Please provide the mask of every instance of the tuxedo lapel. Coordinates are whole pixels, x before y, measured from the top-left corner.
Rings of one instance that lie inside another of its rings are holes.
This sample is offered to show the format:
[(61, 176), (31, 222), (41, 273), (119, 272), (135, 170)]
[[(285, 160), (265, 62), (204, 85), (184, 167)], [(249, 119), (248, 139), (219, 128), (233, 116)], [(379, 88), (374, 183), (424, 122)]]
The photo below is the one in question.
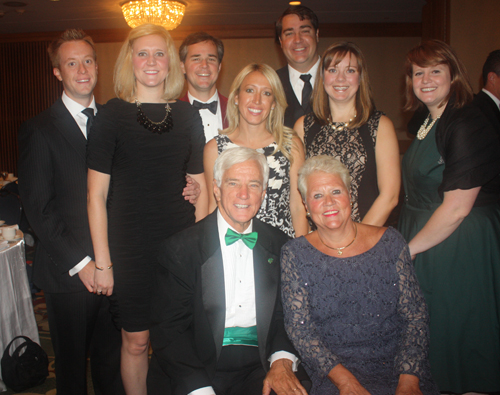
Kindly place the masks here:
[(254, 220), (254, 225), (253, 230), (258, 231), (258, 240), (253, 252), (255, 289), (256, 305), (256, 315), (259, 350), (264, 364), (265, 362), (265, 355), (267, 351), (267, 341), (275, 306), (279, 283), (280, 270), (279, 265), (280, 263), (279, 256), (269, 248), (267, 242), (272, 236), (268, 235), (264, 227), (262, 227), (259, 221)]
[(219, 357), (222, 347), (225, 323), (225, 313), (226, 309), (225, 300), (224, 273), (222, 258), (217, 225), (217, 210), (207, 218), (204, 234), (204, 239), (202, 245), (202, 254), (204, 262), (201, 268), (202, 298), (204, 307), (213, 335), (217, 353), (217, 358)]
[(86, 160), (86, 147), (87, 141), (78, 125), (63, 103), (61, 99), (58, 99), (51, 109), (51, 114), (54, 119), (53, 122), (58, 132), (62, 134), (62, 135), (74, 149), (83, 160)]

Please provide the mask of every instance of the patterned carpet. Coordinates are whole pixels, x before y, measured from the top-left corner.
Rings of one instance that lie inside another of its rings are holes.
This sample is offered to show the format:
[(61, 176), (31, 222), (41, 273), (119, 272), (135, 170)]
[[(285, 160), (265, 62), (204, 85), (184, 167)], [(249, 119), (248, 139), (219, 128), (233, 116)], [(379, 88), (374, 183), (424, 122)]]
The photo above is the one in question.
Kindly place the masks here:
[[(43, 292), (39, 292), (35, 296), (33, 301), (36, 320), (38, 327), (41, 345), (49, 357), (49, 375), (46, 380), (42, 385), (32, 388), (21, 393), (25, 394), (40, 395), (56, 395), (56, 388), (54, 366), (54, 354), (51, 343), (45, 300)], [(1, 393), (9, 395), (17, 393), (9, 389), (7, 392)]]
[[(19, 393), (34, 395), (56, 395), (56, 385), (54, 365), (54, 353), (51, 342), (45, 298), (42, 290), (41, 292), (36, 293), (33, 300), (35, 316), (39, 332), (40, 342), (42, 347), (48, 356), (49, 362), (49, 374), (44, 383), (40, 386), (34, 387)], [(91, 380), (89, 375), (87, 382), (88, 384), (88, 395), (94, 395)], [(10, 389), (6, 392), (1, 393), (1, 395), (7, 395), (18, 394)]]

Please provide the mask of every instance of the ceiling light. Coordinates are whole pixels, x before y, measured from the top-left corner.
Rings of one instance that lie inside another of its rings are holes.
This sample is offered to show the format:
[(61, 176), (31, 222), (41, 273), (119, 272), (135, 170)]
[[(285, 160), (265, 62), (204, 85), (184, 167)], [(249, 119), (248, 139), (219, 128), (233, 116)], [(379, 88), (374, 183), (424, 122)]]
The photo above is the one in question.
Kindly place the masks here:
[(146, 23), (150, 23), (163, 26), (166, 30), (174, 30), (181, 22), (185, 12), (186, 4), (180, 0), (131, 0), (123, 3), (121, 5), (123, 15), (128, 25), (133, 28)]
[(291, 1), (290, 0), (289, 5), (294, 6), (301, 5), (301, 2), (299, 1)]

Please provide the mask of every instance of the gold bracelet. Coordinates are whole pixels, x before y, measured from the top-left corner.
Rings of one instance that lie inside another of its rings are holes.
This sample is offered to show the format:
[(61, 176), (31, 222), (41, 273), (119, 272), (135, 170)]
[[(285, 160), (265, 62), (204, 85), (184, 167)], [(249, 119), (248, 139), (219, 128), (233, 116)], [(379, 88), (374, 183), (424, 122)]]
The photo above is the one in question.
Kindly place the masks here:
[[(99, 267), (96, 265), (95, 264), (95, 268), (100, 271), (103, 271), (104, 269), (104, 267)], [(112, 268), (113, 267), (113, 263), (111, 263), (111, 265), (107, 267), (108, 270)]]

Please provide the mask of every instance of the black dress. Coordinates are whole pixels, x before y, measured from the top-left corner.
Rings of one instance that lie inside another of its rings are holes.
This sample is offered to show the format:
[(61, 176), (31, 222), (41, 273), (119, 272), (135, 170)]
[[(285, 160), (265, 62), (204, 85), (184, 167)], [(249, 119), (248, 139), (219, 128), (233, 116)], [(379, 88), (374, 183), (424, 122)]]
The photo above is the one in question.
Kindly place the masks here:
[[(109, 246), (114, 273), (114, 287), (112, 299), (118, 321), (124, 329), (131, 332), (149, 329), (151, 278), (160, 241), (195, 223), (195, 207), (182, 197), (186, 173), (199, 174), (203, 172), (203, 151), (205, 140), (201, 119), (198, 112), (188, 103), (180, 101), (171, 104), (173, 120), (173, 131), (161, 134), (152, 133), (137, 122), (137, 108), (135, 104), (112, 98), (97, 115), (88, 143), (87, 162), (89, 168), (111, 176), (107, 205)], [(145, 113), (152, 121), (159, 122), (165, 117), (165, 105), (144, 103), (142, 107)]]
[[(360, 222), (366, 214), (379, 194), (375, 156), (375, 147), (379, 122), (383, 113), (375, 110), (370, 116), (367, 123), (358, 128), (335, 131), (330, 124), (322, 126), (317, 123), (313, 113), (306, 115), (304, 122), (304, 139), (306, 158), (322, 155), (328, 155), (337, 159), (347, 167), (351, 176), (351, 194), (353, 203), (352, 210), (352, 216), (353, 220)], [(336, 123), (337, 126), (344, 123)]]

